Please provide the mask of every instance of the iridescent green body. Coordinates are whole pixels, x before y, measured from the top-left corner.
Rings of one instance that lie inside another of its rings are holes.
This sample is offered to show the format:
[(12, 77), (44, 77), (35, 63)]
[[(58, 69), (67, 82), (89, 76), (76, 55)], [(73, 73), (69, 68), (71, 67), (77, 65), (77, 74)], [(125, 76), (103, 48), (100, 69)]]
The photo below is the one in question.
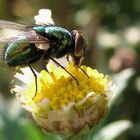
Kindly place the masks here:
[[(20, 43), (20, 40), (17, 41), (19, 42), (10, 43), (5, 51), (5, 55), (4, 58), (6, 63), (10, 66), (18, 66), (27, 65), (36, 61), (41, 58), (42, 58), (45, 60), (51, 59), (50, 58), (50, 57), (54, 58), (58, 58), (62, 57), (67, 54), (67, 55), (71, 55), (76, 63), (77, 64), (79, 63), (80, 59), (83, 55), (84, 45), (84, 41), (83, 37), (79, 32), (74, 30), (75, 31), (71, 32), (64, 28), (56, 26), (51, 25), (49, 26), (43, 26), (39, 25), (41, 26), (35, 26), (31, 29), (33, 30), (39, 35), (47, 39), (50, 47), (48, 48), (44, 48), (42, 49), (38, 48), (36, 43)], [(21, 42), (22, 42), (24, 38), (25, 37), (21, 38)], [(77, 45), (78, 43), (78, 47)]]
[(64, 28), (55, 26), (36, 26), (32, 28), (34, 29), (34, 30), (41, 35), (49, 39), (51, 43), (52, 42), (55, 42), (59, 44), (59, 43), (66, 46), (70, 46), (72, 41), (72, 37), (71, 32)]
[(29, 64), (39, 59), (40, 59), (41, 55), (42, 57), (43, 52), (42, 50), (38, 50), (35, 46), (35, 44), (31, 43), (19, 43), (21, 44), (14, 43), (10, 43), (5, 51), (5, 53), (4, 58), (6, 63), (10, 66), (21, 66)]
[[(54, 57), (59, 58), (63, 56), (68, 53), (69, 53), (74, 50), (74, 46), (72, 45), (73, 41), (72, 35), (71, 32), (70, 32), (64, 28), (55, 26), (37, 26), (33, 28), (37, 33), (45, 37), (49, 40), (51, 48), (49, 49), (47, 54), (49, 54)], [(45, 57), (46, 59), (46, 56)]]

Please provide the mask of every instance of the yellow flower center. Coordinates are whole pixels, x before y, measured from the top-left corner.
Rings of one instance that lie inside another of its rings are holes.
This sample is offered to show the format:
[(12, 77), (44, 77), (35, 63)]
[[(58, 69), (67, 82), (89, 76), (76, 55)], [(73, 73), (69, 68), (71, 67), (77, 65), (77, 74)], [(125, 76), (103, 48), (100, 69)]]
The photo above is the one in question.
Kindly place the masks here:
[[(85, 98), (89, 92), (93, 92), (96, 94), (106, 94), (107, 92), (106, 88), (110, 80), (108, 77), (101, 74), (96, 70), (94, 70), (88, 67), (84, 66), (80, 67), (87, 73), (87, 75), (80, 69), (77, 67), (75, 67), (73, 63), (70, 63), (68, 67), (66, 68), (77, 80), (79, 84), (77, 84), (76, 80), (75, 80), (63, 69), (59, 67), (56, 67), (52, 64), (48, 64), (49, 73), (46, 71), (45, 70), (41, 71), (39, 78), (38, 76), (37, 85), (37, 93), (33, 99), (36, 103), (41, 101), (42, 99), (46, 98), (49, 100), (51, 108), (54, 109), (59, 109), (69, 104), (69, 103), (76, 102), (80, 101), (80, 100)], [(33, 93), (35, 90), (35, 85), (34, 83), (29, 87), (28, 91)], [(89, 78), (87, 76), (88, 74)]]

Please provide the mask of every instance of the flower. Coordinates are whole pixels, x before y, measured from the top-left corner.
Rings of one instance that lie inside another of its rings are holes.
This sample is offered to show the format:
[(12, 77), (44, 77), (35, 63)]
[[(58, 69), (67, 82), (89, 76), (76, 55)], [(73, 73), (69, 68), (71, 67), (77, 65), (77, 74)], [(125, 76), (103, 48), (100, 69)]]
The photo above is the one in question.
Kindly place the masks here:
[[(86, 66), (81, 66), (81, 68), (75, 66), (73, 62), (70, 62), (66, 67), (67, 72), (62, 68), (57, 66), (53, 63), (49, 62), (47, 65), (47, 71), (43, 70), (39, 73), (34, 70), (36, 74), (37, 78), (37, 87), (36, 85), (35, 76), (29, 68), (21, 68), (21, 73), (16, 73), (15, 76), (18, 80), (22, 81), (23, 85), (15, 85), (11, 92), (15, 92), (18, 100), (22, 103), (23, 107), (31, 113), (33, 117), (36, 122), (44, 131), (48, 133), (57, 134), (61, 136), (70, 137), (77, 134), (81, 135), (86, 133), (93, 127), (103, 118), (107, 111), (109, 98), (110, 94), (112, 91), (112, 82), (110, 76), (105, 76), (101, 73), (96, 70)], [(51, 17), (51, 11), (47, 9), (43, 9), (39, 11), (39, 15), (35, 16), (36, 24), (47, 24), (49, 23), (54, 24), (53, 20)]]
[(112, 82), (109, 76), (105, 76), (101, 73), (94, 69), (84, 66), (80, 67), (87, 73), (87, 75), (85, 73), (71, 62), (66, 68), (73, 76), (77, 79), (78, 83), (63, 69), (59, 67), (52, 63), (48, 63), (47, 66), (48, 72), (44, 70), (37, 74), (37, 92), (35, 95), (35, 87), (36, 89), (34, 77), (29, 68), (21, 68), (22, 73), (18, 73), (14, 76), (24, 83), (24, 86), (16, 86), (12, 91), (16, 92), (17, 97), (22, 104), (24, 108), (31, 112), (33, 117), (37, 123), (45, 132), (50, 133), (57, 134), (68, 137), (77, 134), (85, 134), (101, 120), (104, 116), (107, 110), (108, 100), (108, 96), (109, 98), (111, 92), (112, 92), (111, 88)]

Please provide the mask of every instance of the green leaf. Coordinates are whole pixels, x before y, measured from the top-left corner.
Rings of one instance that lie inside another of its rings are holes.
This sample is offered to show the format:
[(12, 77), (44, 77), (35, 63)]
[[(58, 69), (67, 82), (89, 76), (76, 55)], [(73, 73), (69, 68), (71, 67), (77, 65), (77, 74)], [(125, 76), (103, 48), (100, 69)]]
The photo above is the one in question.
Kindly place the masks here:
[(132, 127), (133, 126), (131, 122), (127, 120), (119, 120), (121, 121), (117, 121), (110, 124), (104, 127), (95, 135), (94, 136), (92, 139), (93, 140), (112, 140), (119, 136), (125, 131), (126, 131)]

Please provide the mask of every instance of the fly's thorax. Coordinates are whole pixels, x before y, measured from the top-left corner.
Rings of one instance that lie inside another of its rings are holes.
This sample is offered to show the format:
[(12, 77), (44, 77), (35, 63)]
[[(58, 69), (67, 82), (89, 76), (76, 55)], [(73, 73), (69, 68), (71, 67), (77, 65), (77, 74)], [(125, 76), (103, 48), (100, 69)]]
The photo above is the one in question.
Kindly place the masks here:
[(8, 44), (8, 45), (5, 51), (4, 58), (5, 62), (10, 66), (20, 66), (30, 64), (30, 63), (35, 61), (39, 59), (41, 57), (42, 53), (42, 51), (37, 49), (35, 46), (35, 44), (31, 43), (12, 43)]
[(43, 26), (34, 26), (33, 29), (34, 30), (39, 34), (43, 36), (45, 36), (45, 28), (47, 27)]
[(53, 26), (51, 27), (49, 27), (45, 29), (45, 31), (48, 36), (52, 42), (53, 44), (54, 42), (54, 47), (52, 53), (53, 51), (52, 55), (57, 58), (60, 58), (69, 53), (70, 53), (70, 52), (72, 48), (71, 49), (72, 40), (72, 36), (70, 32), (66, 29), (61, 27)]
[(36, 26), (32, 28), (39, 34), (47, 38), (50, 42), (50, 43), (54, 44), (58, 44), (68, 46), (70, 45), (72, 41), (72, 37), (70, 32), (66, 29), (58, 26), (48, 25), (50, 26)]
[(52, 41), (55, 41), (66, 46), (69, 46), (71, 44), (72, 38), (71, 33), (66, 29), (61, 27), (53, 26), (49, 26), (51, 27), (46, 27), (45, 30), (46, 35), (50, 38), (48, 39), (52, 39)]
[(48, 26), (38, 26), (33, 28), (36, 32), (44, 37), (46, 37), (49, 41), (50, 48), (47, 50), (46, 51), (44, 58), (48, 58), (49, 55), (53, 57), (59, 58), (64, 56), (65, 55), (69, 53), (74, 49), (70, 48), (73, 47), (72, 44), (72, 36), (71, 32), (64, 28), (57, 26), (50, 25)]

